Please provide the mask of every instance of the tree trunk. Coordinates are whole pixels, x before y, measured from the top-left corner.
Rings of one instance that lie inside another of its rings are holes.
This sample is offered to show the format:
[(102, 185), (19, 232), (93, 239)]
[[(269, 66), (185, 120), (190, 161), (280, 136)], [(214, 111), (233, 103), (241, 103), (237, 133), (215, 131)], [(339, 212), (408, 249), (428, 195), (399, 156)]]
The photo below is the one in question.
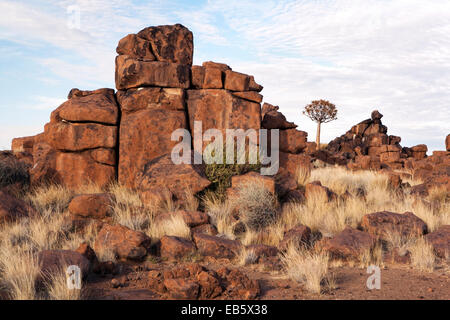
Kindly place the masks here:
[(319, 121), (317, 125), (316, 142), (316, 150), (320, 150), (320, 138), (321, 124)]

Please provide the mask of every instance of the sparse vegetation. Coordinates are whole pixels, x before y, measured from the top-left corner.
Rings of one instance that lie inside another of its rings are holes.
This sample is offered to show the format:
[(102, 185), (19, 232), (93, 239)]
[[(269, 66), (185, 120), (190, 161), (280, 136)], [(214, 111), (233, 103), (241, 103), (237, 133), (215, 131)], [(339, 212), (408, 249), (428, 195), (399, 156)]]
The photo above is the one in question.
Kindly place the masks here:
[(278, 212), (278, 205), (276, 196), (262, 185), (253, 182), (251, 183), (247, 183), (239, 188), (237, 197), (234, 200), (235, 207), (239, 214), (239, 217), (249, 230), (257, 231), (271, 224), (276, 220)]
[(281, 259), (288, 277), (293, 280), (299, 282), (304, 283), (306, 289), (316, 294), (320, 294), (322, 285), (327, 279), (329, 257), (326, 253), (320, 252), (318, 253), (290, 244), (285, 253), (281, 254)]

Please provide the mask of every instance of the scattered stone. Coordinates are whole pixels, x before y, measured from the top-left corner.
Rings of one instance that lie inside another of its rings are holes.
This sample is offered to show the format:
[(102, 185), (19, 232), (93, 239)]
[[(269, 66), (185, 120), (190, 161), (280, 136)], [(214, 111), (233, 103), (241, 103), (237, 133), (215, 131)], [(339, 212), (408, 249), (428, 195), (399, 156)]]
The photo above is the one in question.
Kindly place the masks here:
[(425, 234), (427, 231), (427, 226), (425, 222), (410, 212), (406, 212), (402, 214), (385, 211), (381, 212), (377, 212), (365, 215), (362, 217), (361, 227), (372, 235), (385, 239), (388, 234), (394, 232), (404, 236), (419, 236)]
[(111, 215), (112, 213), (112, 199), (113, 195), (111, 194), (101, 193), (103, 194), (85, 194), (79, 195), (74, 197), (69, 204), (68, 208), (71, 214), (77, 216), (88, 218), (92, 218), (101, 219)]
[(370, 234), (366, 232), (361, 231), (348, 227), (347, 226), (344, 230), (331, 238), (327, 239), (323, 239), (321, 244), (323, 249), (330, 253), (333, 258), (345, 259), (351, 259), (358, 260), (363, 253), (368, 250), (372, 249), (376, 242), (376, 238)]
[(201, 233), (194, 233), (193, 237), (199, 253), (205, 256), (209, 256), (217, 258), (224, 258), (231, 259), (238, 255), (240, 251), (242, 244), (237, 240), (231, 240), (205, 234)]
[(141, 260), (147, 255), (147, 250), (149, 249), (151, 240), (148, 236), (141, 232), (132, 230), (124, 226), (104, 224), (102, 228), (99, 232), (95, 240), (94, 249), (96, 252), (110, 250), (116, 254), (120, 259)]
[(183, 238), (172, 236), (163, 236), (160, 241), (161, 241), (161, 257), (172, 260), (180, 259), (186, 257), (195, 253), (195, 247), (192, 241)]

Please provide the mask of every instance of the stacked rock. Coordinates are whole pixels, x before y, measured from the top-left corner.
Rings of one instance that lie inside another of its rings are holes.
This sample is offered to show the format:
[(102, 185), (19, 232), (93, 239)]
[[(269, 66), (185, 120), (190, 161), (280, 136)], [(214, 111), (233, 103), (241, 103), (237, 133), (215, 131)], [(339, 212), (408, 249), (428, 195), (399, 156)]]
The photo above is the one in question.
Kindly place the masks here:
[(100, 89), (93, 91), (81, 91), (73, 88), (69, 93), (68, 100), (52, 112), (50, 122), (45, 125), (44, 133), (38, 135), (33, 138), (33, 166), (30, 173), (32, 183), (50, 181), (63, 184), (71, 188), (75, 188), (88, 182), (93, 182), (103, 187), (116, 178), (116, 154), (119, 111), (113, 89)]

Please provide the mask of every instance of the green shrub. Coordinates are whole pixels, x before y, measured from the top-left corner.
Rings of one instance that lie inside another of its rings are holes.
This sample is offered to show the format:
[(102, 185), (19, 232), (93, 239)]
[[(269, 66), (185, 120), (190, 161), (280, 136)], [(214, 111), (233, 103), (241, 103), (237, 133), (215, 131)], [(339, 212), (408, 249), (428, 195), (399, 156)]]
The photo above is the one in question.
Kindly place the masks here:
[(238, 164), (235, 155), (235, 160), (233, 164), (226, 164), (225, 153), (224, 151), (224, 159), (222, 164), (218, 164), (214, 163), (205, 165), (205, 173), (208, 180), (212, 182), (212, 185), (207, 189), (215, 193), (218, 198), (222, 201), (226, 199), (226, 189), (231, 187), (231, 177), (237, 175), (241, 175), (247, 173), (251, 171), (259, 171), (261, 167), (259, 160), (257, 164), (248, 164), (246, 160), (246, 164)]

